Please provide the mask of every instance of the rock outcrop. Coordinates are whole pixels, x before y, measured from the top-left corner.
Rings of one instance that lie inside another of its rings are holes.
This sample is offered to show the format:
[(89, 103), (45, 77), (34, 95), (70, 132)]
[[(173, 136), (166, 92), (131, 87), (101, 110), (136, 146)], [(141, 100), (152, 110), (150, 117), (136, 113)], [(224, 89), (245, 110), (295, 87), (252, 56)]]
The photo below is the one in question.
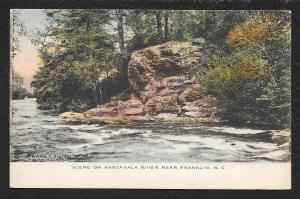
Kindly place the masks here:
[(73, 121), (71, 122), (79, 121), (83, 120), (85, 117), (85, 115), (81, 113), (67, 112), (65, 112), (61, 114), (60, 113), (59, 117), (61, 120), (68, 121)]
[(109, 123), (117, 123), (146, 122), (157, 120), (169, 122), (215, 122), (220, 120), (216, 115), (217, 110), (213, 103), (215, 99), (213, 96), (203, 94), (201, 85), (197, 82), (193, 76), (189, 75), (189, 67), (201, 62), (201, 47), (187, 42), (169, 42), (167, 43), (150, 47), (134, 52), (128, 66), (128, 73), (131, 89), (120, 94), (114, 97), (107, 103), (87, 111), (84, 117), (89, 120), (94, 120), (103, 121)]
[(282, 129), (284, 130), (280, 130), (272, 132), (272, 137), (270, 138), (274, 141), (281, 142), (281, 143), (290, 142), (291, 140), (290, 141), (291, 137), (290, 138), (291, 134), (291, 133), (289, 129)]

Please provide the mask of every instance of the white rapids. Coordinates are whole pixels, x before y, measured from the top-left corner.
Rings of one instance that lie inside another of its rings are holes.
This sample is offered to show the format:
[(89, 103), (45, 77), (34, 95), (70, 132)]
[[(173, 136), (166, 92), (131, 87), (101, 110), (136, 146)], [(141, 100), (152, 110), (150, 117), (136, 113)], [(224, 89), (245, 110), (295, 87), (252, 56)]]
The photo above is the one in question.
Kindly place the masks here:
[(48, 155), (46, 154), (67, 156), (69, 161), (119, 162), (242, 162), (275, 161), (290, 161), (290, 147), (289, 143), (278, 143), (271, 140), (269, 134), (268, 130), (262, 129), (241, 128), (226, 126), (220, 126), (209, 124), (192, 124), (188, 125), (172, 124), (147, 124), (129, 127), (125, 126), (116, 126), (112, 127), (95, 124), (72, 124), (64, 123), (58, 120), (57, 114), (46, 111), (37, 110), (35, 99), (25, 99), (23, 100), (13, 100), (11, 105), (13, 110), (10, 135), (11, 155), (11, 161), (36, 161), (30, 157), (37, 155)]

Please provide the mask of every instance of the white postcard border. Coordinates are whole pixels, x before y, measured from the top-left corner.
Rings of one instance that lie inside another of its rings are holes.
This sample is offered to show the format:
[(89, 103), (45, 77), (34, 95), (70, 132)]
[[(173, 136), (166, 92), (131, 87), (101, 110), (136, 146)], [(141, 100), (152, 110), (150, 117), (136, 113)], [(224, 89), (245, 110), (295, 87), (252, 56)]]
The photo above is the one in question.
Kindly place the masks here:
[(10, 162), (10, 187), (13, 188), (120, 188), (153, 189), (151, 188), (160, 189), (256, 189), (279, 190), (291, 189), (291, 163), (269, 163), (208, 163), (111, 163), (89, 162)]

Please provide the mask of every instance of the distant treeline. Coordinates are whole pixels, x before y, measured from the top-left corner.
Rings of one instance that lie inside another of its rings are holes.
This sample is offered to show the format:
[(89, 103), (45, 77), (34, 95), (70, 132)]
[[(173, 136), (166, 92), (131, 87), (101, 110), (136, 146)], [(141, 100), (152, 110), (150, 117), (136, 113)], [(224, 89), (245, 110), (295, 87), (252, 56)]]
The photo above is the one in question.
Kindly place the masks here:
[(73, 9), (69, 10), (45, 10), (49, 22), (45, 30), (36, 32), (31, 41), (39, 47), (39, 53), (43, 67), (36, 75), (32, 85), (40, 108), (78, 111), (82, 111), (103, 103), (110, 98), (108, 83), (105, 87), (103, 83), (109, 79), (114, 83), (114, 94), (129, 88), (127, 73), (127, 65), (132, 51), (173, 40), (194, 42), (203, 39), (205, 47), (203, 51), (204, 56), (198, 65), (191, 66), (191, 73), (197, 76), (207, 92), (215, 95), (221, 112), (221, 116), (232, 121), (260, 123), (266, 123), (287, 124), (289, 112), (290, 80), (290, 14), (286, 11), (197, 11), (163, 10), (120, 10)]
[(27, 91), (24, 87), (24, 79), (19, 73), (15, 72), (13, 72), (12, 75), (12, 99), (24, 99), (26, 97), (33, 97), (33, 95)]

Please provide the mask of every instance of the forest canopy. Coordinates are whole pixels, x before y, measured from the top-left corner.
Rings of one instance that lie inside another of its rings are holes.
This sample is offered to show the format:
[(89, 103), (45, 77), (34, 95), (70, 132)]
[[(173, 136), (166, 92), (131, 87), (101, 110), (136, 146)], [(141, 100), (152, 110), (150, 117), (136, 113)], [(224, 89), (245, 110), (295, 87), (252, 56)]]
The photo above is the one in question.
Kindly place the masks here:
[(149, 46), (160, 44), (170, 41), (185, 41), (203, 45), (204, 58), (199, 63), (191, 66), (191, 72), (203, 86), (206, 93), (216, 96), (217, 104), (221, 112), (220, 116), (230, 121), (246, 123), (273, 123), (279, 125), (288, 125), (290, 97), (290, 13), (286, 11), (206, 11), (194, 10), (190, 11), (170, 10), (121, 10), (72, 9), (68, 10), (45, 10), (49, 22), (45, 31), (37, 31), (32, 38), (32, 42), (38, 46), (42, 67), (35, 76), (32, 84), (39, 108), (44, 109), (57, 109), (61, 111), (83, 111), (101, 104), (107, 101), (113, 96), (131, 87), (128, 82), (127, 65), (133, 52)]

